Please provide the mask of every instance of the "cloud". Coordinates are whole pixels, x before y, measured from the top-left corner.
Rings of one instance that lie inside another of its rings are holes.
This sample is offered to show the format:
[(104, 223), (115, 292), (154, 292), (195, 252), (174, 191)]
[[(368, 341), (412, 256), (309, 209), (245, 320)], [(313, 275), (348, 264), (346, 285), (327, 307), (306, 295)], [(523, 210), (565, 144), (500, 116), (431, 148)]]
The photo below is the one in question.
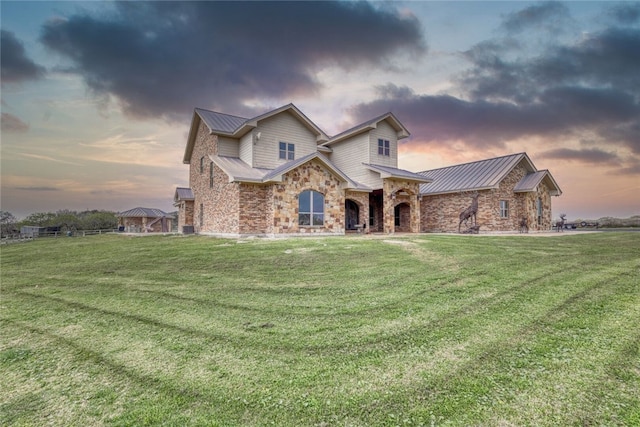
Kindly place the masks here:
[(357, 122), (393, 110), (411, 131), (415, 140), (440, 143), (455, 142), (469, 150), (506, 147), (507, 143), (526, 138), (542, 139), (558, 147), (570, 140), (589, 138), (607, 146), (610, 151), (551, 149), (545, 154), (559, 159), (569, 158), (588, 163), (599, 160), (616, 165), (616, 153), (640, 155), (640, 28), (631, 26), (609, 26), (591, 32), (537, 43), (521, 31), (532, 26), (561, 25), (563, 21), (573, 22), (565, 6), (554, 3), (542, 3), (507, 16), (501, 27), (502, 36), (480, 42), (461, 55), (470, 63), (468, 68), (453, 79), (455, 94), (417, 94), (409, 87), (390, 84), (377, 87), (377, 99), (353, 106), (350, 112)]
[(601, 163), (617, 165), (620, 164), (620, 159), (617, 154), (598, 149), (581, 149), (559, 148), (547, 151), (540, 154), (540, 157), (545, 158), (567, 160), (569, 161), (576, 160), (588, 163), (597, 164), (603, 164)]
[(108, 17), (94, 17), (83, 13), (49, 22), (43, 27), (41, 39), (45, 45), (71, 61), (70, 71), (78, 73), (96, 94), (117, 96), (127, 114), (138, 117), (181, 116), (190, 114), (194, 106), (213, 108), (224, 106), (225, 111), (240, 114), (250, 100), (261, 98), (285, 98), (314, 93), (323, 87), (314, 74), (326, 67), (338, 67), (349, 70), (365, 66), (392, 69), (396, 67), (393, 60), (400, 54), (420, 55), (426, 52), (426, 46), (418, 20), (388, 7), (377, 7), (367, 2), (254, 2), (125, 2), (117, 4), (117, 12)]
[(37, 64), (27, 57), (23, 44), (17, 39), (13, 33), (6, 30), (0, 30), (0, 50), (2, 53), (2, 59), (0, 67), (0, 72), (2, 84), (11, 83), (18, 83), (29, 80), (34, 80), (42, 77), (45, 71), (44, 67)]
[(29, 191), (60, 191), (60, 189), (59, 188), (44, 186), (34, 186), (32, 187), (16, 187), (14, 188), (18, 190)]
[(614, 5), (608, 10), (608, 15), (614, 19), (617, 23), (624, 24), (632, 24), (640, 22), (640, 3), (624, 3), (620, 4)]
[(567, 22), (571, 20), (568, 8), (564, 4), (557, 2), (544, 2), (542, 3), (533, 5), (519, 11), (510, 14), (505, 17), (502, 24), (502, 28), (510, 33), (518, 33), (530, 29), (542, 30), (553, 33), (561, 32), (565, 31)]
[(18, 117), (9, 113), (2, 112), (0, 122), (0, 128), (3, 132), (22, 133), (29, 131), (29, 125), (23, 121)]

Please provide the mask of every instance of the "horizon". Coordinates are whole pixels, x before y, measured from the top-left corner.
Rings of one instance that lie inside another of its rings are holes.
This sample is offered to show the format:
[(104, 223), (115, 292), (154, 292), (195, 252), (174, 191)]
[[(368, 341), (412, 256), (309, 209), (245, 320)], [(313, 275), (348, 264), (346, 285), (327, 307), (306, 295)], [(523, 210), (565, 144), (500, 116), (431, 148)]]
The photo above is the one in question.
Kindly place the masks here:
[(28, 2), (6, 1), (0, 2), (2, 31), (2, 112), (1, 209), (21, 218), (40, 212), (103, 210), (122, 212), (140, 205), (172, 212), (175, 187), (188, 187), (188, 166), (181, 163), (194, 107), (250, 118), (291, 102), (328, 134), (334, 135), (391, 110), (412, 134), (399, 142), (398, 167), (415, 172), (526, 152), (538, 170), (549, 169), (564, 194), (552, 199), (553, 219), (564, 213), (578, 219), (627, 218), (640, 214), (640, 3), (636, 2), (279, 2), (247, 3), (217, 2)]

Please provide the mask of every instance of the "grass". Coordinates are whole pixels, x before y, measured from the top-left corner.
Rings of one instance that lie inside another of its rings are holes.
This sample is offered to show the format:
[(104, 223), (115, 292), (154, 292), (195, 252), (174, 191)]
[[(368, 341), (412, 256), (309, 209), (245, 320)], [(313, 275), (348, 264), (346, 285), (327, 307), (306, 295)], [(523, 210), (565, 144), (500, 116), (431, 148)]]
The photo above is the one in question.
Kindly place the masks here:
[(590, 425), (640, 426), (640, 233), (599, 233), (551, 237), (422, 235), (380, 238), (343, 237), (235, 241), (193, 236), (139, 237), (111, 236), (47, 239), (1, 247), (0, 425), (42, 425), (377, 426), (457, 425), (525, 426)]

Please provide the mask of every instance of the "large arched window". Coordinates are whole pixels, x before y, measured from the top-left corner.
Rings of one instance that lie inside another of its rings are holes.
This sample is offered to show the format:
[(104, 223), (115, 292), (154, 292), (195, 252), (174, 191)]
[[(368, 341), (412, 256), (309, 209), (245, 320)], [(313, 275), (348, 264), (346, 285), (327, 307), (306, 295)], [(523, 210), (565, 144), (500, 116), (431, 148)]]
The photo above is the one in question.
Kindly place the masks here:
[(314, 226), (322, 226), (324, 223), (324, 196), (318, 192), (310, 190), (306, 190), (299, 194), (299, 225)]

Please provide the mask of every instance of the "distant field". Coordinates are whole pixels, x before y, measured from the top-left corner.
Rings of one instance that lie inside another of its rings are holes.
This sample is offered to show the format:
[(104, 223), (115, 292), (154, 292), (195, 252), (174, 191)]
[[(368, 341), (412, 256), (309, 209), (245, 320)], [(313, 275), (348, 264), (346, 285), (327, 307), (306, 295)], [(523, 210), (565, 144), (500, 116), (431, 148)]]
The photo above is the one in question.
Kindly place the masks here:
[(1, 246), (0, 357), (0, 425), (41, 426), (152, 425), (275, 426), (600, 426), (640, 426), (640, 233), (609, 232), (548, 237), (428, 235), (379, 238), (346, 237), (235, 241), (193, 236), (126, 237), (117, 235), (50, 239)]

